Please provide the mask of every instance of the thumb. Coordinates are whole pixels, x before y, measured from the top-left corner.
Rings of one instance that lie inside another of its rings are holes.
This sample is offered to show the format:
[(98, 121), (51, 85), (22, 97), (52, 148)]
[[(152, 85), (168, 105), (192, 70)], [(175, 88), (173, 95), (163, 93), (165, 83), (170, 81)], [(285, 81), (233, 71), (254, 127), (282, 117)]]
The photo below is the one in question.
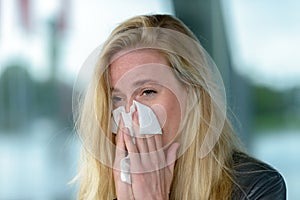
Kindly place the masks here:
[(180, 145), (177, 141), (176, 143), (173, 143), (169, 148), (167, 152), (167, 156), (166, 161), (167, 161), (167, 165), (171, 173), (172, 174), (173, 174), (176, 158), (177, 151)]

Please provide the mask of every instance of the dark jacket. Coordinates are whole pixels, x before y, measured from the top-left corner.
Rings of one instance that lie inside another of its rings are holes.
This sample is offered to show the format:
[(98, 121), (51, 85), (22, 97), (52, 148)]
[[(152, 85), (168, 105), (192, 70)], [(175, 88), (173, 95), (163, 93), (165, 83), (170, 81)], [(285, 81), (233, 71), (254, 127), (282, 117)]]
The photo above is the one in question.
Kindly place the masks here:
[(268, 165), (260, 161), (250, 157), (243, 153), (236, 153), (233, 155), (234, 165), (234, 173), (236, 182), (234, 186), (233, 195), (233, 200), (255, 200), (259, 199), (264, 200), (286, 200), (286, 186), (283, 177), (274, 169)]

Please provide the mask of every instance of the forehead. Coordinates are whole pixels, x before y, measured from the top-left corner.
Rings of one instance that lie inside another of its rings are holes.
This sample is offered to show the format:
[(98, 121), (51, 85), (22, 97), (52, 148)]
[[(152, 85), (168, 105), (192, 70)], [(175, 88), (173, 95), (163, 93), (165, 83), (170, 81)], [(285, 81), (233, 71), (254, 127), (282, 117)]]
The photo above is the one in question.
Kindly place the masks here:
[[(169, 65), (167, 60), (159, 51), (150, 49), (144, 49), (140, 50), (135, 50), (124, 54), (118, 57), (111, 63), (109, 71), (110, 71), (111, 82), (112, 86), (114, 86), (118, 80), (122, 78), (126, 73), (147, 64), (156, 64), (168, 66)], [(140, 72), (140, 75), (147, 75), (151, 76), (155, 75), (155, 71), (148, 71), (147, 70), (143, 72), (145, 73)]]

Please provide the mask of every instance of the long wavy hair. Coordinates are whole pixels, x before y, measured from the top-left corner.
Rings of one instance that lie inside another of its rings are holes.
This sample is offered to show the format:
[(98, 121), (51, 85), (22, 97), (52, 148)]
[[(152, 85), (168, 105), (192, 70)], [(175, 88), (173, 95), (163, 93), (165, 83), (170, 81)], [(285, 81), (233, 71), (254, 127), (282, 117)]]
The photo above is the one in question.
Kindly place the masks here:
[[(147, 46), (162, 46), (157, 50), (164, 55), (173, 69), (175, 75), (182, 84), (186, 85), (188, 92), (186, 110), (178, 138), (181, 144), (175, 166), (173, 180), (169, 196), (171, 200), (204, 199), (231, 199), (234, 181), (232, 156), (235, 151), (240, 151), (239, 142), (225, 113), (215, 105), (219, 90), (211, 76), (209, 63), (206, 59), (206, 55), (197, 39), (193, 34), (181, 21), (170, 15), (145, 15), (132, 18), (122, 23), (115, 28), (103, 46), (94, 70), (92, 79), (76, 108), (76, 127), (83, 143), (82, 148), (79, 171), (76, 180), (80, 182), (79, 195), (79, 200), (111, 200), (116, 198), (112, 166), (114, 158), (114, 136), (111, 132), (110, 124), (112, 107), (110, 97), (109, 66), (114, 56), (122, 51)], [(160, 28), (164, 30), (172, 30), (180, 33), (196, 41), (198, 46), (192, 49), (187, 48), (178, 37), (171, 37), (164, 34), (145, 34), (145, 28)], [(208, 152), (204, 155), (199, 155), (200, 148), (205, 141), (205, 137), (209, 134), (215, 134), (216, 131), (220, 133)], [(181, 56), (167, 49), (179, 48), (179, 51), (184, 51), (191, 59)], [(221, 127), (217, 130), (214, 125), (221, 123)], [(201, 60), (200, 64), (192, 60)]]

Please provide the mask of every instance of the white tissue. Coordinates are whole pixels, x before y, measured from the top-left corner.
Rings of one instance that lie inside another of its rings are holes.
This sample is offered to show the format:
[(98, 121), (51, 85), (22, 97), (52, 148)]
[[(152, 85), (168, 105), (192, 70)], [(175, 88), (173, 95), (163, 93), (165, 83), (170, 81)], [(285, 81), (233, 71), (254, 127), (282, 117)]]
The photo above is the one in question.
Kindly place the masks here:
[[(136, 101), (133, 101), (133, 103), (130, 108), (129, 112), (127, 114), (124, 106), (121, 106), (114, 110), (112, 112), (113, 117), (112, 122), (112, 132), (116, 134), (118, 130), (118, 125), (120, 121), (120, 120), (121, 115), (124, 123), (124, 126), (128, 128), (134, 144), (135, 144), (135, 134), (133, 128), (133, 124), (132, 117), (133, 113), (137, 108), (139, 127), (139, 134), (162, 134), (161, 128), (158, 120), (155, 114), (152, 110), (151, 108)], [(121, 171), (120, 178), (121, 176), (121, 181), (126, 183), (131, 184), (130, 169), (130, 160), (129, 155), (120, 160), (120, 165)]]
[(138, 113), (139, 129), (139, 134), (162, 134), (161, 128), (158, 120), (155, 114), (150, 107), (147, 106), (136, 101), (133, 101), (133, 103), (130, 108), (130, 110), (127, 114), (124, 106), (121, 106), (116, 109), (112, 112), (113, 116), (112, 125), (112, 131), (113, 133), (117, 133), (118, 129), (118, 125), (120, 121), (120, 116), (122, 116), (124, 122), (124, 126), (128, 128), (132, 137), (136, 137), (135, 136), (133, 129), (132, 115), (136, 108)]
[(129, 156), (125, 156), (127, 157), (121, 159), (120, 162), (121, 173), (120, 174), (121, 181), (126, 183), (131, 184), (130, 168), (130, 160)]

